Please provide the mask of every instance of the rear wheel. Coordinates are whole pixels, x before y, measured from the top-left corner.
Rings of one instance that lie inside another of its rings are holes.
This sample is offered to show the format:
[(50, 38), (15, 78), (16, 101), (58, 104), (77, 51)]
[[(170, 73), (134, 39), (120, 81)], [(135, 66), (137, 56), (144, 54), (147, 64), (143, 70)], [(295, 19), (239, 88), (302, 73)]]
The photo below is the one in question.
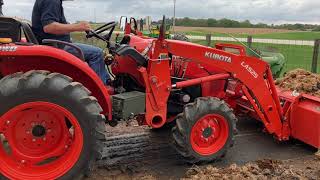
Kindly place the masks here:
[(3, 78), (0, 82), (0, 134), (1, 138), (0, 149), (0, 170), (1, 174), (10, 179), (21, 179), (25, 180), (34, 179), (72, 179), (88, 171), (90, 166), (99, 155), (99, 144), (104, 138), (104, 116), (100, 114), (102, 110), (96, 99), (90, 95), (89, 91), (79, 83), (73, 82), (71, 78), (57, 73), (51, 73), (43, 71), (31, 71), (26, 73), (17, 73)]
[(172, 129), (174, 144), (175, 148), (181, 155), (185, 157), (187, 161), (191, 163), (210, 162), (224, 157), (229, 147), (233, 146), (234, 140), (234, 133), (236, 130), (236, 117), (226, 103), (216, 98), (198, 98), (195, 102), (185, 106), (184, 112), (177, 117), (176, 126)]

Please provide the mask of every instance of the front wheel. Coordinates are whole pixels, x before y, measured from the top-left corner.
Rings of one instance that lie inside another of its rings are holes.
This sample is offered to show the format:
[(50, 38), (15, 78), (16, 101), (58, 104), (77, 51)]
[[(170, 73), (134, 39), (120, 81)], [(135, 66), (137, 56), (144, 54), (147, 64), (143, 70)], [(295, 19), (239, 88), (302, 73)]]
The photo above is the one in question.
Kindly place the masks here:
[(4, 77), (0, 82), (0, 134), (1, 138), (0, 149), (0, 173), (4, 176), (10, 179), (25, 180), (35, 180), (39, 179), (43, 180), (56, 179), (73, 179), (83, 173), (88, 171), (89, 165), (93, 163), (99, 152), (98, 145), (102, 135), (101, 129), (104, 127), (104, 116), (100, 115), (101, 109), (95, 98), (90, 96), (90, 92), (79, 83), (73, 82), (71, 78), (57, 73), (51, 73), (44, 71), (31, 71), (26, 73), (18, 73)]
[(173, 139), (175, 148), (181, 155), (185, 157), (186, 161), (190, 163), (210, 162), (224, 157), (229, 147), (233, 146), (234, 140), (234, 133), (236, 130), (236, 118), (232, 111), (225, 102), (219, 100), (218, 98), (199, 98), (193, 103), (186, 105), (183, 113), (178, 116), (176, 122), (176, 126), (172, 130)]

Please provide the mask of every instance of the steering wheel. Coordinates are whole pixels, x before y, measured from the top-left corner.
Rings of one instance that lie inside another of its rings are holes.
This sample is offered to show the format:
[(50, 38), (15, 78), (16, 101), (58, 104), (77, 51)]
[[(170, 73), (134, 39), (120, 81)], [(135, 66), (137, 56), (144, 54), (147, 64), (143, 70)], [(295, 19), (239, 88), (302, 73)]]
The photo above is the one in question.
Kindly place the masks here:
[[(109, 42), (113, 32), (114, 32), (116, 26), (116, 22), (112, 21), (114, 22), (110, 22), (100, 27), (95, 30), (86, 31), (87, 35), (86, 34), (86, 38), (90, 38), (95, 37), (104, 41)], [(109, 31), (109, 33), (104, 35), (101, 33), (108, 31)]]

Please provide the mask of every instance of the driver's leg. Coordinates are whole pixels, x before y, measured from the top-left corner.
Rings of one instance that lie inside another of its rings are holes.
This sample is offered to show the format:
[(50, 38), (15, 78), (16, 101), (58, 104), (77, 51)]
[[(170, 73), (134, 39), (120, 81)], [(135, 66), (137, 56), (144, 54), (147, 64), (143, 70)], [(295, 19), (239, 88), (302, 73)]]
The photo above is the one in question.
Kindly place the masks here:
[[(78, 43), (74, 43), (74, 45), (78, 46), (83, 52), (86, 61), (89, 65), (97, 74), (106, 85), (109, 82), (110, 78), (110, 76), (107, 71), (105, 65), (104, 58), (104, 54), (102, 49), (94, 46), (83, 44)], [(75, 53), (75, 50), (69, 47), (66, 47), (65, 50), (70, 53), (73, 54)]]

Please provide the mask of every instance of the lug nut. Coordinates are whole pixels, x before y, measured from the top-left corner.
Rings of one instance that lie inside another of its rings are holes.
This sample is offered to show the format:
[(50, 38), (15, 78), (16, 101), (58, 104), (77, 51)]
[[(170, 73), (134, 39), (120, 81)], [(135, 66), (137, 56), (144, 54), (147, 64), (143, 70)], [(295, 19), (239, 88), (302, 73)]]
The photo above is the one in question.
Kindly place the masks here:
[(37, 141), (35, 140), (37, 139), (32, 139), (33, 142)]
[(23, 164), (27, 162), (25, 160), (21, 160), (22, 165)]
[(6, 124), (10, 124), (10, 121), (7, 121)]

